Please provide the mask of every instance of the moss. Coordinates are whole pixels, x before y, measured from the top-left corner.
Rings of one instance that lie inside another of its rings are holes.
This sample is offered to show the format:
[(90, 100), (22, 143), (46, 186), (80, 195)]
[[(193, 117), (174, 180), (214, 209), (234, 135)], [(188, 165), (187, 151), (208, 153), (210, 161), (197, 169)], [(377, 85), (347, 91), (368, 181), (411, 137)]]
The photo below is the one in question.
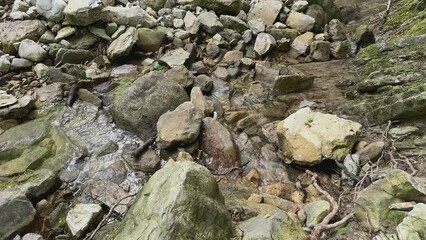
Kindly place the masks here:
[(24, 184), (33, 180), (34, 178), (33, 170), (27, 170), (26, 172), (20, 175), (15, 176), (3, 182), (0, 182), (0, 191), (2, 191), (6, 189), (13, 189), (20, 185)]
[(394, 65), (387, 59), (386, 58), (382, 59), (378, 58), (379, 59), (373, 59), (367, 63), (364, 67), (364, 71), (363, 71), (365, 75), (369, 75), (371, 73), (380, 69), (391, 67)]
[[(405, 36), (409, 37), (410, 36), (416, 36), (426, 34), (426, 18), (421, 21), (417, 23), (410, 28), (405, 35)], [(425, 15), (426, 15), (426, 14), (422, 14)]]
[(128, 88), (129, 88), (136, 79), (135, 78), (123, 77), (122, 78), (118, 78), (117, 81), (119, 84), (119, 86), (114, 89), (113, 92), (114, 95), (119, 95), (123, 93)]
[(393, 9), (395, 9), (388, 17), (386, 23), (388, 26), (393, 27), (395, 28), (400, 26), (401, 24), (406, 23), (411, 20), (418, 16), (419, 16), (419, 12), (421, 15), (421, 11), (419, 11), (413, 6), (419, 1), (415, 0), (399, 0), (394, 3), (394, 5)]
[(377, 44), (371, 44), (365, 48), (361, 49), (362, 50), (358, 53), (356, 58), (359, 59), (376, 59), (381, 57), (382, 55), (382, 53), (380, 52)]

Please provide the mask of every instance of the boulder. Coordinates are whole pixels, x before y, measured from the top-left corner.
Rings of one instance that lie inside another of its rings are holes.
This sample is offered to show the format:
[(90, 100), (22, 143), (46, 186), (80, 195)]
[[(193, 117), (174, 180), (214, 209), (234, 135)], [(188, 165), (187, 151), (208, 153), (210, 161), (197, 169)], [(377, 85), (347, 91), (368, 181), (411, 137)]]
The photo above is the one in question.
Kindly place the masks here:
[(314, 77), (312, 76), (300, 75), (291, 74), (293, 75), (280, 75), (274, 78), (272, 89), (272, 95), (277, 96), (300, 91), (309, 88), (313, 85), (314, 81)]
[(68, 3), (64, 10), (65, 19), (69, 24), (77, 26), (86, 26), (91, 24), (97, 21), (101, 20), (101, 16), (102, 6), (101, 0), (68, 0)]
[(312, 228), (319, 224), (331, 210), (331, 204), (327, 201), (323, 200), (320, 200), (306, 204), (303, 208), (303, 210), (306, 216), (306, 225), (308, 228)]
[(177, 67), (185, 64), (188, 59), (190, 55), (190, 53), (186, 51), (182, 48), (180, 48), (173, 50), (169, 51), (160, 58), (160, 61), (165, 63), (166, 64), (171, 68)]
[(255, 4), (249, 11), (247, 20), (262, 19), (266, 25), (273, 25), (275, 22), (283, 6), (283, 2), (279, 0), (263, 0), (265, 1), (260, 1)]
[(154, 240), (161, 239), (165, 240), (184, 239), (230, 239), (232, 231), (231, 217), (224, 203), (224, 199), (214, 178), (208, 170), (194, 162), (189, 161), (177, 162), (169, 161), (163, 168), (155, 173), (146, 184), (127, 214), (119, 228), (116, 230), (117, 235), (113, 238), (117, 240), (126, 239), (139, 239)]
[[(146, 139), (155, 136), (156, 128), (156, 124), (160, 116), (164, 113), (170, 110), (173, 110), (182, 103), (189, 100), (189, 96), (182, 87), (174, 83), (164, 79), (164, 75), (152, 72), (140, 78), (139, 78), (126, 90), (114, 99), (111, 109), (110, 109), (115, 121), (119, 127), (135, 133), (140, 134), (142, 138)], [(163, 99), (160, 101), (157, 99)]]
[[(190, 1), (185, 0), (184, 3), (188, 3), (195, 7), (196, 6), (198, 6), (205, 9), (213, 11), (219, 14), (224, 14), (237, 15), (239, 12), (243, 3), (241, 0), (188, 0)], [(178, 0), (178, 2), (179, 2), (183, 0)]]
[(275, 39), (272, 35), (265, 33), (260, 33), (256, 38), (255, 44), (254, 46), (254, 50), (259, 56), (263, 56), (272, 50), (276, 47), (276, 43)]
[(157, 142), (161, 148), (166, 148), (177, 145), (184, 145), (192, 143), (196, 141), (198, 137), (200, 132), (201, 122), (204, 114), (200, 111), (190, 102), (185, 102), (178, 106), (175, 110), (166, 112), (160, 117), (157, 123)]
[(308, 165), (312, 165), (317, 164), (326, 159), (333, 159), (341, 162), (351, 150), (357, 139), (361, 130), (361, 125), (355, 122), (337, 117), (337, 116), (313, 111), (309, 108), (303, 108), (294, 113), (278, 124), (277, 131), (279, 142), (283, 151), (284, 158), (291, 163), (293, 161), (299, 164)]
[(310, 46), (310, 52), (309, 57), (317, 61), (328, 61), (330, 58), (330, 46), (331, 46), (330, 42), (326, 41), (313, 41)]
[(146, 52), (155, 52), (159, 50), (166, 36), (165, 32), (159, 29), (139, 28), (138, 31), (138, 39), (136, 43), (136, 46), (140, 49)]
[(223, 26), (216, 14), (213, 12), (202, 12), (198, 17), (199, 22), (200, 20), (200, 25), (203, 30), (211, 35), (213, 35), (215, 34), (223, 28)]
[(208, 156), (208, 160), (206, 161), (206, 165), (210, 170), (217, 171), (225, 170), (230, 168), (240, 166), (240, 161), (239, 150), (229, 130), (216, 120), (212, 118), (204, 118), (202, 125), (202, 136), (201, 141), (203, 149)]
[(304, 53), (305, 55), (309, 46), (310, 46), (314, 39), (314, 34), (311, 32), (307, 32), (295, 38), (291, 45), (292, 49), (294, 49), (297, 53), (303, 55)]
[(298, 221), (295, 216), (291, 216), (287, 213), (283, 211), (279, 210), (268, 216), (262, 214), (256, 217), (247, 220), (240, 223), (238, 228), (243, 232), (242, 240), (248, 240), (263, 239), (267, 240), (278, 239), (282, 239), (303, 240), (307, 237), (303, 229)]
[(102, 207), (97, 204), (77, 204), (74, 208), (69, 211), (66, 218), (66, 223), (71, 235), (76, 239), (84, 236), (84, 234), (92, 228), (99, 221), (102, 214)]
[[(6, 57), (0, 57), (0, 73), (5, 73), (9, 72), (11, 64), (8, 58)], [(1, 103), (0, 105), (1, 107)]]
[(409, 174), (401, 170), (394, 170), (384, 178), (377, 181), (367, 187), (357, 194), (355, 201), (355, 215), (362, 226), (371, 230), (377, 231), (385, 227), (396, 227), (405, 216), (405, 213), (395, 210), (389, 208), (391, 204), (414, 201), (424, 201), (426, 194), (426, 188), (420, 179), (413, 177)]
[(316, 20), (312, 17), (299, 12), (291, 11), (287, 19), (286, 24), (290, 27), (302, 33), (304, 33), (312, 30), (314, 26)]
[(113, 60), (122, 57), (130, 55), (133, 46), (136, 42), (138, 39), (138, 31), (133, 27), (128, 27), (127, 30), (111, 43), (107, 50), (107, 56), (111, 59)]
[(40, 62), (44, 60), (47, 56), (47, 52), (38, 44), (32, 40), (26, 39), (21, 42), (20, 47), (18, 52), (19, 56), (28, 60), (30, 60), (34, 62)]
[(342, 41), (346, 40), (346, 38), (345, 25), (337, 19), (333, 19), (328, 23), (326, 31), (330, 36), (333, 41)]
[(64, 17), (64, 13), (63, 12), (64, 10), (67, 5), (67, 3), (62, 0), (37, 0), (36, 5), (36, 9), (39, 14), (50, 21), (57, 22), (61, 21)]
[(184, 22), (185, 30), (189, 32), (191, 34), (197, 34), (198, 31), (200, 27), (200, 22), (198, 18), (190, 11), (188, 11), (185, 15), (184, 20), (183, 18)]
[(0, 221), (1, 226), (0, 231), (0, 235), (3, 239), (7, 239), (12, 236), (12, 234), (20, 230), (29, 224), (33, 221), (36, 214), (36, 210), (33, 207), (31, 202), (22, 194), (18, 194), (14, 192), (0, 191), (0, 210), (1, 214)]
[(320, 33), (323, 32), (324, 28), (327, 23), (327, 18), (326, 14), (324, 10), (321, 6), (314, 4), (309, 6), (305, 14), (315, 19), (315, 22), (312, 31), (316, 33)]
[(17, 52), (16, 48), (13, 45), (13, 43), (19, 42), (25, 39), (29, 39), (32, 40), (37, 41), (40, 37), (46, 30), (44, 25), (41, 21), (37, 20), (26, 20), (24, 21), (20, 21), (10, 22), (8, 21), (4, 22), (0, 22), (0, 50), (6, 53), (12, 54)]
[(102, 9), (102, 19), (107, 22), (114, 22), (119, 25), (128, 25), (134, 27), (151, 28), (157, 25), (157, 21), (154, 17), (150, 15), (140, 7), (106, 7)]
[(422, 203), (418, 203), (413, 208), (403, 220), (396, 228), (399, 240), (415, 240), (413, 239), (419, 240), (426, 236), (426, 204)]
[(238, 17), (226, 15), (221, 15), (220, 17), (220, 21), (225, 28), (228, 28), (234, 30), (238, 32), (242, 32), (249, 28), (248, 27), (247, 23), (238, 18)]

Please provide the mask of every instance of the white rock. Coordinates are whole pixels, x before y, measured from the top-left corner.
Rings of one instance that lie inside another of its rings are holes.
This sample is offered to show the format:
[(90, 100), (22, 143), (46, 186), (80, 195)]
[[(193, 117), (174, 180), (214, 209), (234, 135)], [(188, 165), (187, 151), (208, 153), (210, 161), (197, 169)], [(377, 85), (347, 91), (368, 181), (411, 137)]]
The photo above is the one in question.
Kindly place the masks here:
[(283, 4), (281, 0), (262, 0), (264, 1), (260, 1), (253, 6), (250, 10), (248, 14), (248, 20), (260, 19), (264, 20), (265, 24), (268, 25), (273, 25), (279, 14), (283, 6)]
[(307, 15), (298, 12), (292, 11), (291, 11), (287, 19), (286, 24), (288, 26), (302, 33), (309, 31), (313, 29), (315, 23), (315, 19)]
[(257, 37), (255, 43), (254, 49), (256, 53), (260, 56), (262, 56), (266, 54), (272, 50), (276, 46), (276, 42), (275, 38), (271, 35), (266, 33), (259, 33)]
[(47, 56), (47, 52), (37, 43), (32, 40), (26, 39), (21, 42), (18, 53), (20, 57), (30, 60), (34, 62), (40, 62), (44, 60)]
[(97, 204), (77, 204), (73, 209), (69, 211), (66, 218), (66, 222), (67, 226), (70, 231), (71, 235), (76, 238), (83, 236), (83, 234), (89, 230), (91, 224), (93, 224), (101, 214), (102, 210), (101, 206)]
[(190, 55), (189, 53), (182, 48), (180, 48), (168, 52), (160, 58), (160, 62), (161, 61), (165, 63), (171, 68), (180, 66), (185, 64)]
[(64, 18), (64, 14), (63, 12), (65, 8), (68, 4), (62, 0), (37, 0), (36, 7), (37, 12), (41, 15), (46, 18), (50, 21), (58, 22), (62, 20)]
[(218, 17), (214, 12), (204, 12), (199, 15), (198, 18), (200, 22), (202, 29), (208, 33), (212, 35), (216, 34), (219, 31), (223, 28), (223, 26)]

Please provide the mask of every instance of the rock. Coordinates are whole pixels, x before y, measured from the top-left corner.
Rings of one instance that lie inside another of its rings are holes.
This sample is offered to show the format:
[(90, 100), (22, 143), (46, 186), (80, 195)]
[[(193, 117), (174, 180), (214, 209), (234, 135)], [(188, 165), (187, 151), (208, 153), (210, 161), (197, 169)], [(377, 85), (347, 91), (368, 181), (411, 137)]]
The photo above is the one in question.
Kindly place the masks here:
[(188, 161), (178, 162), (169, 161), (163, 168), (155, 173), (144, 187), (140, 195), (133, 205), (124, 219), (123, 223), (117, 230), (117, 234), (114, 239), (145, 239), (149, 240), (160, 239), (168, 240), (179, 239), (180, 237), (194, 239), (230, 239), (232, 231), (231, 218), (224, 203), (224, 199), (215, 180), (209, 171), (196, 163)]
[(296, 219), (287, 213), (283, 211), (278, 211), (270, 215), (263, 215), (263, 214), (240, 223), (238, 228), (243, 232), (243, 240), (266, 239), (270, 240), (275, 239), (284, 239), (301, 240), (306, 239), (306, 235), (304, 231)]
[(26, 117), (31, 109), (32, 109), (34, 103), (31, 97), (32, 96), (26, 96), (19, 98), (17, 103), (14, 104), (7, 107), (1, 108), (0, 109), (0, 118), (10, 119), (11, 118), (18, 118), (18, 119)]
[(331, 54), (337, 59), (346, 59), (349, 57), (351, 50), (350, 45), (348, 41), (337, 41), (331, 43)]
[(283, 6), (283, 5), (282, 1), (276, 0), (266, 0), (264, 1), (260, 1), (255, 4), (250, 10), (248, 13), (248, 20), (261, 19), (263, 20), (266, 25), (273, 25), (275, 22)]
[(40, 62), (44, 60), (47, 56), (47, 52), (38, 44), (32, 40), (26, 39), (21, 42), (20, 47), (18, 53), (20, 57), (30, 60), (34, 62)]
[[(190, 99), (189, 97), (183, 88), (169, 81), (164, 79), (163, 75), (152, 72), (140, 78), (138, 78), (126, 91), (115, 98), (111, 110), (115, 121), (119, 127), (135, 133), (140, 134), (143, 139), (146, 139), (155, 135), (157, 119), (164, 113), (174, 109), (182, 103)], [(160, 101), (157, 99), (163, 99)]]
[(397, 139), (401, 139), (410, 135), (415, 134), (420, 132), (419, 128), (415, 126), (406, 126), (402, 127), (396, 127), (389, 130), (389, 134), (392, 138)]
[(82, 237), (86, 233), (99, 221), (102, 214), (102, 207), (97, 204), (77, 204), (74, 208), (69, 211), (66, 218), (66, 223), (72, 237), (77, 238)]
[(256, 53), (260, 56), (263, 56), (272, 50), (276, 47), (276, 42), (274, 38), (274, 37), (269, 34), (265, 33), (259, 33), (257, 37), (255, 42), (254, 49)]
[(12, 54), (17, 52), (16, 48), (13, 45), (13, 43), (19, 42), (25, 39), (29, 39), (32, 40), (37, 41), (40, 37), (46, 30), (44, 25), (41, 21), (37, 20), (27, 20), (23, 21), (19, 21), (11, 22), (8, 21), (0, 23), (0, 50), (6, 53)]
[(291, 45), (292, 49), (294, 49), (298, 54), (302, 54), (302, 55), (306, 53), (309, 46), (310, 46), (314, 39), (314, 34), (311, 32), (307, 32), (295, 38), (292, 44)]
[(327, 23), (327, 18), (326, 14), (324, 10), (321, 6), (314, 4), (309, 6), (305, 14), (315, 19), (315, 22), (312, 31), (318, 33), (319, 33), (323, 32), (324, 28), (324, 27)]
[(240, 162), (239, 150), (232, 136), (228, 130), (221, 124), (216, 120), (212, 118), (204, 118), (202, 125), (202, 134), (201, 141), (203, 148), (205, 152), (209, 157), (206, 163), (207, 168), (214, 171), (219, 171), (234, 167), (239, 166)]
[(183, 65), (181, 65), (176, 67), (172, 68), (166, 72), (165, 71), (164, 77), (169, 80), (179, 85), (184, 88), (188, 88), (193, 84), (195, 76)]
[(389, 206), (395, 203), (414, 201), (418, 201), (421, 199), (426, 197), (426, 189), (421, 180), (413, 177), (407, 173), (401, 170), (394, 170), (384, 178), (373, 183), (366, 188), (359, 192), (355, 200), (355, 215), (362, 226), (371, 230), (376, 231), (380, 230), (385, 225), (389, 227), (398, 225), (404, 216), (405, 218), (405, 213), (389, 209)]
[(194, 87), (200, 87), (203, 93), (208, 94), (212, 91), (214, 84), (213, 86), (213, 81), (209, 76), (205, 75), (198, 75), (194, 80)]
[(159, 50), (166, 36), (165, 32), (159, 29), (138, 28), (138, 39), (136, 43), (136, 46), (140, 49), (146, 52), (155, 52)]
[(302, 1), (298, 1), (294, 2), (292, 6), (291, 5), (291, 10), (298, 12), (305, 12), (303, 11), (307, 10), (309, 3), (307, 1), (301, 0)]
[(107, 22), (114, 22), (119, 25), (123, 25), (135, 27), (147, 28), (151, 28), (157, 25), (157, 20), (142, 9), (143, 8), (137, 7), (106, 7), (102, 9), (102, 19)]
[(220, 21), (225, 28), (228, 28), (234, 30), (238, 32), (242, 32), (249, 28), (248, 27), (247, 23), (246, 23), (237, 17), (233, 16), (225, 15), (221, 15), (220, 17)]
[(208, 104), (204, 96), (200, 87), (194, 87), (191, 89), (191, 93), (190, 95), (191, 101), (193, 104), (195, 108), (195, 109), (203, 114), (203, 116), (208, 116), (209, 114)]
[(98, 107), (101, 107), (102, 103), (102, 100), (92, 93), (86, 89), (79, 89), (78, 92), (78, 96), (81, 100), (92, 104)]
[(138, 31), (133, 27), (128, 27), (126, 31), (115, 40), (111, 43), (107, 50), (107, 54), (109, 58), (113, 60), (122, 57), (130, 55), (130, 53), (134, 44), (135, 44), (138, 39)]
[[(114, 210), (121, 214), (125, 214), (130, 203), (131, 199), (127, 193), (117, 184), (111, 181), (107, 180), (97, 181), (89, 185), (88, 189), (93, 200), (97, 202), (100, 202), (111, 208), (116, 204), (122, 199), (124, 199), (120, 203)], [(125, 199), (122, 198), (128, 197)]]
[(14, 191), (18, 193), (23, 193), (29, 199), (33, 201), (37, 200), (48, 193), (50, 193), (57, 188), (60, 182), (57, 176), (51, 171), (47, 169), (42, 168), (34, 171), (29, 171), (23, 174), (11, 179), (8, 183), (9, 187), (8, 191)]
[(102, 16), (101, 14), (102, 8), (102, 4), (100, 0), (68, 0), (68, 3), (64, 10), (65, 20), (72, 25), (79, 26), (86, 26), (100, 20)]
[[(358, 176), (360, 169), (360, 155), (356, 154), (348, 154), (345, 158), (343, 162), (344, 166), (345, 166), (347, 171), (352, 174), (356, 176)], [(344, 172), (346, 171), (342, 170), (341, 175), (342, 175), (342, 179), (349, 180), (353, 180)]]
[(188, 11), (185, 16), (184, 18), (184, 22), (185, 30), (194, 35), (195, 33), (196, 35), (200, 27), (200, 22), (197, 18), (192, 12)]
[(169, 111), (163, 114), (159, 119), (157, 123), (157, 142), (161, 148), (167, 148), (176, 145), (184, 145), (192, 143), (198, 138), (200, 131), (201, 123), (203, 116), (203, 112), (197, 110), (194, 105), (190, 102), (185, 102), (177, 107), (174, 111)]
[(341, 41), (346, 40), (345, 25), (342, 23), (337, 19), (332, 19), (329, 23), (327, 28), (326, 31), (331, 37), (332, 40), (335, 41)]
[(25, 68), (30, 68), (33, 64), (34, 63), (29, 60), (21, 58), (14, 58), (11, 63), (11, 67), (10, 70), (20, 69)]
[(190, 55), (190, 53), (186, 51), (182, 48), (180, 48), (173, 50), (169, 51), (160, 58), (160, 61), (164, 62), (166, 64), (171, 68), (177, 67), (185, 64), (188, 59)]
[(331, 46), (330, 42), (326, 41), (313, 41), (310, 46), (310, 54), (309, 56), (313, 59), (317, 61), (328, 61), (330, 58), (330, 46)]
[(373, 31), (369, 29), (369, 27), (365, 25), (361, 25), (356, 28), (355, 33), (353, 38), (357, 45), (357, 49), (363, 48), (375, 43), (375, 37)]
[(105, 29), (104, 28), (100, 28), (92, 26), (89, 26), (88, 29), (92, 34), (96, 36), (109, 42), (111, 41), (111, 39), (107, 34)]
[(41, 235), (34, 233), (28, 233), (24, 235), (21, 240), (43, 240), (43, 237)]
[(426, 204), (422, 203), (417, 203), (414, 207), (397, 227), (396, 230), (398, 234), (398, 239), (403, 240), (417, 239), (419, 240), (426, 235), (426, 228), (425, 230), (426, 222)]
[(9, 72), (11, 63), (10, 62), (7, 57), (1, 57), (0, 55), (0, 73), (5, 73)]
[(212, 42), (209, 42), (206, 47), (206, 53), (209, 58), (212, 59), (216, 58), (220, 52), (220, 48), (219, 47), (216, 43)]
[(18, 100), (12, 95), (7, 94), (5, 91), (0, 91), (0, 108), (6, 107), (14, 104), (17, 103)]
[(5, 239), (12, 237), (12, 234), (20, 230), (32, 222), (36, 214), (36, 211), (33, 207), (31, 202), (22, 194), (18, 194), (14, 192), (0, 191), (0, 209), (2, 216), (0, 219), (0, 223), (2, 227), (0, 229), (0, 236)]
[(263, 20), (259, 19), (252, 19), (254, 20), (249, 20), (248, 23), (249, 28), (257, 34), (265, 31), (265, 24)]
[(240, 51), (234, 50), (226, 52), (222, 59), (221, 63), (229, 65), (235, 65), (239, 64), (241, 60), (244, 56), (244, 53)]
[(306, 221), (306, 225), (308, 228), (312, 228), (319, 224), (331, 210), (331, 204), (327, 201), (323, 200), (319, 200), (311, 203), (306, 204), (303, 208), (304, 213), (305, 213), (307, 218)]
[(64, 18), (64, 14), (63, 12), (65, 8), (68, 4), (62, 0), (37, 0), (36, 7), (37, 12), (45, 18), (49, 20), (50, 21), (56, 22), (60, 22)]
[(54, 40), (58, 41), (69, 37), (73, 35), (77, 32), (77, 28), (71, 26), (67, 26), (65, 27), (60, 29), (57, 33)]
[(283, 95), (288, 93), (297, 92), (308, 88), (312, 86), (314, 82), (314, 77), (312, 76), (298, 75), (280, 75), (276, 77), (275, 77), (272, 88), (272, 94), (276, 96)]
[(373, 162), (377, 161), (379, 157), (380, 157), (385, 146), (385, 144), (383, 141), (379, 141), (370, 144), (356, 152), (360, 155), (362, 156), (366, 156), (368, 161), (372, 161)]
[(216, 14), (213, 12), (202, 12), (198, 17), (199, 22), (200, 20), (200, 25), (203, 30), (211, 35), (213, 35), (215, 34), (223, 28), (223, 26)]
[(222, 80), (227, 81), (229, 78), (230, 77), (228, 72), (226, 68), (222, 67), (217, 67), (215, 71), (213, 72), (213, 76), (217, 78)]
[(134, 163), (132, 163), (132, 165), (135, 170), (139, 170), (145, 173), (153, 173), (157, 171), (160, 167), (161, 163), (161, 159), (154, 150), (153, 150), (148, 149), (150, 150), (148, 150), (142, 154), (138, 162)]
[(304, 108), (299, 110), (278, 124), (277, 131), (280, 144), (282, 148), (284, 157), (289, 161), (293, 161), (300, 164), (311, 165), (319, 163), (326, 159), (333, 159), (338, 161), (342, 161), (346, 155), (350, 152), (360, 133), (361, 129), (361, 125), (355, 122), (337, 117), (337, 116), (318, 112), (314, 112), (308, 108)]
[(96, 53), (90, 50), (78, 49), (72, 49), (63, 48), (59, 49), (56, 55), (55, 62), (57, 64), (64, 64), (68, 63), (73, 64), (82, 64), (89, 61), (93, 60), (96, 56)]
[(243, 3), (241, 0), (194, 0), (190, 1), (183, 1), (185, 2), (189, 2), (192, 6), (197, 7), (196, 6), (210, 10), (219, 14), (224, 14), (237, 15), (239, 12)]
[(139, 73), (137, 65), (129, 64), (125, 64), (117, 67), (114, 67), (111, 71), (111, 77), (130, 77), (138, 75)]
[(292, 11), (291, 11), (288, 17), (286, 22), (287, 26), (288, 26), (302, 33), (304, 33), (312, 30), (314, 26), (316, 20), (312, 17), (298, 12)]
[(156, 11), (157, 11), (165, 7), (166, 2), (170, 2), (167, 0), (145, 0), (145, 2), (146, 6), (150, 7)]

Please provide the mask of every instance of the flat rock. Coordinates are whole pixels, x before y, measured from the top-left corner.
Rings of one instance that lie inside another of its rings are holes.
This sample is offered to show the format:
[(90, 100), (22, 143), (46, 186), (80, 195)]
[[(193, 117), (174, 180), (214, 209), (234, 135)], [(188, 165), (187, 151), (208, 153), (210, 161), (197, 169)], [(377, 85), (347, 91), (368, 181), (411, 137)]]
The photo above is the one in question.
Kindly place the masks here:
[(223, 28), (223, 26), (216, 14), (213, 12), (204, 12), (199, 15), (198, 18), (200, 22), (200, 25), (203, 30), (211, 35), (213, 35), (215, 34)]
[(101, 15), (102, 5), (101, 0), (69, 0), (67, 5), (64, 10), (65, 20), (72, 25), (79, 26), (86, 26), (91, 24), (101, 19)]
[(180, 66), (185, 64), (188, 59), (190, 55), (190, 53), (186, 51), (182, 48), (180, 48), (173, 50), (169, 51), (160, 58), (160, 61), (164, 62), (166, 64), (171, 68)]
[(3, 91), (0, 91), (0, 108), (6, 107), (15, 104), (18, 100), (12, 95), (10, 95)]
[(414, 207), (397, 227), (396, 230), (398, 234), (398, 238), (401, 240), (408, 240), (413, 239), (420, 240), (422, 236), (426, 236), (426, 204), (422, 203), (417, 203)]
[(314, 81), (314, 77), (312, 76), (311, 76), (293, 74), (291, 75), (280, 75), (276, 77), (275, 78), (273, 82), (272, 89), (272, 94), (276, 96), (282, 95), (307, 89), (313, 85)]
[(110, 6), (102, 9), (102, 19), (107, 22), (114, 22), (119, 25), (126, 25), (134, 27), (151, 28), (157, 25), (156, 19), (150, 15), (140, 7), (114, 7)]
[(282, 1), (276, 0), (263, 0), (265, 1), (260, 1), (255, 4), (250, 10), (248, 13), (248, 17), (247, 20), (262, 19), (266, 25), (273, 25), (275, 22), (283, 6), (283, 5)]
[(313, 29), (315, 23), (315, 19), (310, 16), (304, 14), (299, 12), (291, 11), (287, 19), (286, 24), (288, 26), (302, 33), (304, 33)]
[(181, 66), (174, 67), (169, 70), (165, 72), (164, 77), (170, 81), (171, 81), (183, 87), (183, 88), (187, 88), (191, 86), (194, 82), (194, 80), (195, 76), (183, 65), (179, 65)]

